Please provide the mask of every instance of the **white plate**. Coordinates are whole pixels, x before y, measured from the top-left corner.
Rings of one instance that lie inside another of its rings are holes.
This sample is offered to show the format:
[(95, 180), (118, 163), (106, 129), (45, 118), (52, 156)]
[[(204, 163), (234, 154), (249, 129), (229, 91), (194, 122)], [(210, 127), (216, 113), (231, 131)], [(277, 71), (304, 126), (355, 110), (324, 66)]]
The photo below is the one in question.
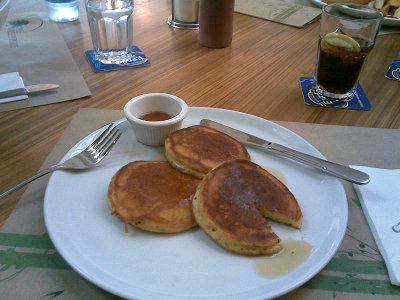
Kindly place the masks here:
[[(400, 27), (400, 19), (389, 17), (384, 17), (383, 22), (382, 20), (382, 25), (388, 26), (399, 27)], [(327, 4), (326, 2), (319, 0), (310, 0), (310, 2), (317, 6), (321, 8)], [(374, 7), (370, 5), (370, 4), (368, 5), (372, 7)], [(371, 1), (370, 3), (372, 3)]]
[[(163, 147), (148, 147), (136, 142), (131, 129), (125, 119), (117, 122), (124, 134), (100, 167), (84, 172), (57, 171), (52, 175), (45, 194), (44, 215), (48, 232), (57, 250), (71, 267), (91, 282), (108, 291), (125, 298), (138, 298), (187, 299), (191, 298), (214, 299), (238, 299), (271, 298), (285, 293), (301, 285), (318, 273), (330, 260), (339, 246), (345, 233), (348, 211), (344, 188), (339, 180), (314, 169), (268, 154), (259, 150), (248, 148), (253, 161), (262, 166), (268, 166), (278, 170), (284, 175), (288, 187), (296, 197), (303, 212), (303, 226), (301, 230), (296, 230), (283, 225), (272, 223), (273, 230), (284, 240), (290, 238), (298, 240), (303, 239), (314, 247), (310, 255), (298, 268), (280, 278), (270, 279), (260, 276), (255, 269), (256, 262), (263, 258), (239, 256), (222, 249), (199, 228), (184, 233), (168, 235), (154, 234), (130, 227), (129, 234), (124, 234), (124, 225), (117, 217), (112, 216), (106, 202), (108, 185), (114, 173), (125, 164), (134, 160), (159, 160), (163, 152)], [(313, 146), (292, 132), (276, 124), (254, 116), (228, 110), (205, 108), (190, 108), (183, 127), (198, 124), (202, 118), (208, 118), (318, 157), (324, 158)], [(87, 136), (82, 146), (72, 148), (66, 155), (64, 159), (90, 143), (98, 133)]]

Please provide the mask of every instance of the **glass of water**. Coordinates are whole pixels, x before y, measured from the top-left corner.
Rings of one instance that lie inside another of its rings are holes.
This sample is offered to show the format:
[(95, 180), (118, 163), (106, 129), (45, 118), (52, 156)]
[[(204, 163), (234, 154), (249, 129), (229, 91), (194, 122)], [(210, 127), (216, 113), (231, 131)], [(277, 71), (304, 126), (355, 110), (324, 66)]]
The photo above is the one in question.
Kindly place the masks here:
[(86, 0), (86, 5), (87, 13), (96, 59), (105, 64), (122, 64), (128, 62), (132, 57), (131, 50), (133, 33), (132, 35), (133, 25), (133, 0)]

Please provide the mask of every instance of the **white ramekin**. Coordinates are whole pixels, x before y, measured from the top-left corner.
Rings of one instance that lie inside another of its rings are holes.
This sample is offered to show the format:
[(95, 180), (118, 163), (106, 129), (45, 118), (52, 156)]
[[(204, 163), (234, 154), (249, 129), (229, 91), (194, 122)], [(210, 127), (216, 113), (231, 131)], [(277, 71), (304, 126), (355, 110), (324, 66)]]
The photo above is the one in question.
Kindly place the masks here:
[[(144, 144), (152, 146), (158, 146), (163, 145), (169, 134), (181, 128), (182, 122), (186, 116), (188, 111), (188, 105), (181, 99), (173, 95), (162, 93), (152, 93), (150, 94), (144, 94), (136, 97), (127, 102), (124, 108), (124, 113), (127, 119), (130, 123), (132, 127), (137, 140)], [(174, 116), (173, 118), (162, 121), (147, 121), (139, 119), (142, 115), (158, 111), (164, 112)]]

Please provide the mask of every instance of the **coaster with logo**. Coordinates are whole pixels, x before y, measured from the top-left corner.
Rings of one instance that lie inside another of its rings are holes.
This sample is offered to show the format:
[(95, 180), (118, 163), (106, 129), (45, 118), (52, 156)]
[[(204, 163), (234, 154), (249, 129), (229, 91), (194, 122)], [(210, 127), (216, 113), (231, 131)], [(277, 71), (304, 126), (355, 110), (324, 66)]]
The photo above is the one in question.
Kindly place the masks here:
[(94, 50), (90, 50), (85, 52), (86, 57), (94, 72), (102, 72), (116, 70), (129, 68), (146, 66), (150, 64), (150, 62), (142, 51), (137, 46), (133, 46), (131, 50), (132, 55), (132, 59), (126, 63), (120, 64), (105, 64), (97, 60), (96, 59)]
[(391, 64), (391, 65), (388, 70), (386, 74), (386, 77), (390, 79), (399, 80), (400, 82), (400, 59), (395, 59)]
[(337, 108), (346, 108), (362, 110), (371, 110), (371, 105), (367, 97), (360, 84), (358, 82), (355, 92), (354, 97), (349, 101), (333, 101), (323, 98), (316, 94), (313, 88), (313, 77), (301, 77), (299, 81), (301, 86), (303, 96), (305, 104), (312, 106), (330, 107)]

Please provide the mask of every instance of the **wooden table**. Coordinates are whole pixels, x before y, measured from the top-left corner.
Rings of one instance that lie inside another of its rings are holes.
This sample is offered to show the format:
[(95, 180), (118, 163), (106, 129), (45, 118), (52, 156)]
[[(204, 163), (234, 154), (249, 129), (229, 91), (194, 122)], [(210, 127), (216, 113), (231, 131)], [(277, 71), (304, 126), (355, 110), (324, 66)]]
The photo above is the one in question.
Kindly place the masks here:
[[(151, 65), (147, 67), (100, 73), (93, 73), (84, 56), (84, 52), (92, 48), (86, 13), (81, 0), (80, 22), (60, 23), (59, 26), (70, 50), (92, 93), (91, 97), (38, 107), (0, 113), (0, 190), (37, 172), (45, 159), (79, 108), (89, 107), (121, 110), (128, 100), (143, 93), (164, 92), (179, 96), (191, 106), (216, 107), (240, 111), (271, 120), (381, 128), (400, 128), (400, 83), (383, 77), (392, 60), (400, 56), (400, 35), (379, 36), (375, 47), (370, 55), (360, 79), (362, 85), (372, 104), (371, 111), (311, 107), (304, 104), (299, 84), (299, 77), (313, 75), (316, 57), (319, 21), (299, 29), (235, 13), (233, 44), (226, 49), (211, 49), (200, 46), (197, 41), (198, 31), (175, 30), (167, 25), (166, 21), (171, 12), (171, 1), (155, 0), (136, 0), (135, 5), (134, 30), (134, 43), (140, 47), (151, 61)], [(12, 4), (11, 13), (19, 11), (45, 10), (44, 1), (34, 0), (24, 1), (16, 0)], [(8, 197), (6, 203), (0, 204), (0, 227), (21, 195), (20, 191)]]

